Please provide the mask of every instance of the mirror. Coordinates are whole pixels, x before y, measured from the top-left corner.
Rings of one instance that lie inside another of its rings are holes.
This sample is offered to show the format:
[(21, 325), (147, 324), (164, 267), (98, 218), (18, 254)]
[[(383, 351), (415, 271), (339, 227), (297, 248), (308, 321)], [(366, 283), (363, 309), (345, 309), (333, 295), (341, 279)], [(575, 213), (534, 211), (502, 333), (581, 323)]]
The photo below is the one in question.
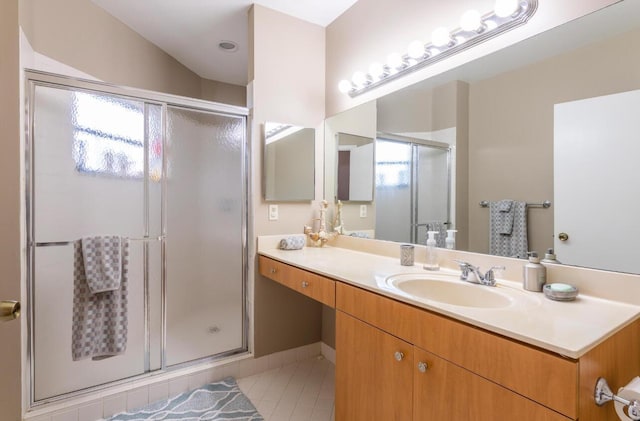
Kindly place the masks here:
[(374, 175), (374, 139), (369, 137), (360, 136), (346, 133), (336, 133), (337, 154), (336, 199), (344, 202), (349, 201), (360, 201), (369, 202), (373, 200)]
[[(554, 162), (555, 108), (561, 104), (640, 89), (640, 56), (629, 53), (640, 49), (640, 2), (624, 1), (442, 74), (326, 119), (327, 133), (339, 124), (340, 131), (361, 134), (367, 132), (378, 141), (392, 136), (396, 140), (411, 142), (427, 141), (450, 145), (452, 159), (450, 189), (452, 193), (449, 209), (451, 228), (458, 229), (455, 248), (489, 254), (489, 209), (480, 205), (481, 201), (496, 202), (505, 199), (527, 202), (528, 248), (543, 254), (547, 248), (558, 247), (558, 234), (570, 229), (557, 225), (555, 215), (561, 203), (574, 200), (572, 191), (590, 189), (583, 185), (558, 189), (555, 167), (563, 167), (563, 162)], [(636, 176), (619, 179), (615, 187), (624, 203), (611, 203), (605, 214), (596, 214), (594, 205), (582, 208), (592, 222), (585, 228), (592, 231), (597, 224), (605, 227), (598, 243), (589, 242), (586, 246), (606, 254), (621, 240), (614, 227), (623, 227), (634, 232), (640, 230), (638, 220), (610, 222), (618, 206), (630, 206), (629, 195), (637, 196), (639, 180)], [(396, 207), (387, 219), (380, 221), (382, 203), (377, 180), (375, 193), (367, 217), (363, 218), (347, 204), (343, 205), (342, 218), (347, 231), (370, 230), (375, 238), (407, 242), (412, 238), (388, 238), (379, 227), (392, 225), (395, 219), (405, 219), (416, 210)], [(603, 263), (592, 263), (573, 260), (569, 253), (557, 252), (561, 263), (640, 273), (640, 266), (619, 268)], [(332, 186), (333, 180), (327, 179), (335, 170), (333, 160), (326, 160), (325, 186)], [(579, 246), (581, 234), (568, 231), (570, 247)], [(326, 133), (325, 148), (335, 148), (335, 142)], [(596, 170), (603, 173), (611, 170), (603, 165)], [(424, 244), (423, 233), (413, 241)], [(549, 200), (552, 207), (535, 206)], [(620, 150), (617, 155), (624, 156), (627, 152)], [(600, 194), (592, 190), (594, 200)]]
[(315, 129), (267, 121), (264, 125), (264, 143), (263, 188), (265, 201), (310, 201), (314, 199), (315, 191)]

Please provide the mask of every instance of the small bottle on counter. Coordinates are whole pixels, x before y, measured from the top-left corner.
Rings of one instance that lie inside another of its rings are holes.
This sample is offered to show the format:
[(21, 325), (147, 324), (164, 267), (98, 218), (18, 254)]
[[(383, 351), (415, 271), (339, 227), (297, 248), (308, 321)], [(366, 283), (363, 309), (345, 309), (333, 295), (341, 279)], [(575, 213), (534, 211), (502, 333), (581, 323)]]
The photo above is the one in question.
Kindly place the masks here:
[(523, 269), (523, 288), (529, 291), (542, 292), (546, 281), (546, 269), (540, 262), (537, 252), (533, 251), (528, 253), (529, 257), (529, 261), (525, 265)]
[(447, 236), (445, 240), (445, 247), (452, 250), (455, 249), (455, 234), (458, 230), (449, 229), (451, 230), (447, 230)]
[(424, 269), (429, 270), (436, 271), (440, 269), (438, 261), (437, 248), (437, 244), (435, 236), (440, 232), (437, 231), (428, 231), (428, 238), (426, 244), (426, 257), (424, 266)]
[(556, 258), (553, 248), (549, 248), (546, 253), (544, 259), (540, 260), (542, 264), (549, 263), (558, 264), (562, 264)]

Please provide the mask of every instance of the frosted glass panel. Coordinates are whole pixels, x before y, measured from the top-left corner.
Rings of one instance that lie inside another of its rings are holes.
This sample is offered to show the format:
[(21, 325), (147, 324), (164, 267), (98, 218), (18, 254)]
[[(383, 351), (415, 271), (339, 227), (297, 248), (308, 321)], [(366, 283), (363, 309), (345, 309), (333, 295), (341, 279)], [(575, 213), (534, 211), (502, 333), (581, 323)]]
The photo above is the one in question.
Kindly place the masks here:
[(167, 177), (166, 259), (167, 263), (167, 322), (166, 363), (171, 365), (241, 348), (243, 344), (243, 246), (242, 242), (243, 200), (243, 153), (244, 119), (216, 114), (169, 107), (167, 114), (167, 137), (166, 141)]
[(144, 302), (142, 244), (138, 243), (130, 243), (130, 253), (128, 287), (128, 336), (126, 352), (121, 355), (97, 361), (90, 359), (73, 361), (71, 349), (72, 339), (73, 283), (73, 246), (40, 247), (35, 249), (34, 300), (34, 360), (35, 398), (38, 400), (132, 376), (144, 372)]
[(411, 238), (411, 221), (412, 191), (411, 186), (412, 154), (411, 145), (406, 143), (381, 140), (377, 140), (375, 145), (376, 169), (375, 196), (376, 206), (376, 238), (384, 240), (403, 242), (409, 242)]
[[(426, 243), (427, 229), (423, 224), (435, 223), (442, 224), (449, 221), (448, 211), (449, 207), (449, 154), (448, 150), (425, 146), (416, 145), (417, 166), (416, 175), (416, 193), (418, 233), (414, 241), (420, 244)], [(441, 235), (437, 237), (438, 246), (444, 246), (444, 239)]]
[(91, 235), (116, 235), (140, 237), (144, 231), (144, 190), (143, 181), (144, 157), (144, 120), (143, 103), (109, 96), (47, 87), (37, 86), (35, 96), (34, 129), (34, 202), (35, 240), (39, 242), (68, 241)]
[[(115, 235), (140, 239), (145, 233), (145, 166), (162, 166), (161, 155), (145, 157), (145, 122), (144, 103), (102, 94), (39, 86), (35, 86), (33, 125), (33, 229), (36, 242), (71, 242), (84, 236)], [(34, 399), (39, 400), (141, 374), (145, 372), (145, 299), (143, 242), (131, 241), (129, 246), (128, 285), (126, 314), (128, 329), (126, 351), (121, 355), (97, 361), (90, 359), (72, 361), (72, 313), (74, 305), (73, 244), (36, 247), (33, 256), (32, 284), (34, 293), (33, 343)], [(156, 317), (160, 319), (160, 277), (156, 274), (151, 281), (153, 285)], [(152, 189), (155, 193), (152, 206), (160, 213), (161, 200), (159, 176)], [(161, 107), (155, 106), (156, 119), (150, 119), (148, 131), (160, 126)], [(159, 245), (155, 245), (155, 261), (160, 259)], [(160, 350), (158, 346), (155, 353), (159, 361)], [(156, 136), (161, 139), (161, 133), (155, 129)], [(161, 232), (158, 220), (155, 230)], [(154, 326), (158, 336), (161, 328)]]

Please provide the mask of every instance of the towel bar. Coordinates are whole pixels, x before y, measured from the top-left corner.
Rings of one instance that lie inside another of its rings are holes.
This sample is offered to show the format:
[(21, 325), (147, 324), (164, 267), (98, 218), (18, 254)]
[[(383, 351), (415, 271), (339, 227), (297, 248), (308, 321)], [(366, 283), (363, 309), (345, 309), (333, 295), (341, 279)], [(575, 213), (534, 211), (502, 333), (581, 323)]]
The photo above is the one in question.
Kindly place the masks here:
[[(531, 203), (527, 202), (527, 207), (538, 207), (547, 208), (551, 207), (551, 201), (547, 200), (540, 203)], [(485, 208), (489, 207), (489, 202), (484, 200), (479, 203), (481, 207)]]
[[(68, 241), (46, 242), (41, 242), (31, 243), (31, 246), (35, 245), (37, 247), (61, 246), (71, 245), (76, 241)], [(160, 241), (164, 239), (164, 236), (160, 236), (158, 237), (149, 237), (135, 238), (127, 237), (126, 239), (130, 241)]]

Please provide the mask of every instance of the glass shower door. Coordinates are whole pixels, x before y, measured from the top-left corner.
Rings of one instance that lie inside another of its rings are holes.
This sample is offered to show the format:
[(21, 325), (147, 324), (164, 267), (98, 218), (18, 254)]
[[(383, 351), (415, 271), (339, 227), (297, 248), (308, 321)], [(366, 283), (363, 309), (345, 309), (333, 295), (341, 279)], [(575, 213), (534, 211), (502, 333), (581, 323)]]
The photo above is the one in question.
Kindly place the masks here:
[[(154, 128), (160, 127), (161, 106), (107, 94), (55, 87), (35, 85), (32, 100), (32, 124), (30, 189), (31, 193), (30, 271), (32, 302), (31, 344), (33, 375), (33, 399), (37, 401), (140, 374), (149, 370), (146, 302), (148, 290), (146, 283), (152, 282), (159, 294), (160, 278), (151, 279), (146, 272), (147, 244), (142, 239), (148, 231), (147, 207), (161, 208), (160, 195), (147, 196), (147, 174), (153, 166), (161, 166), (162, 158), (151, 155), (148, 140)], [(74, 280), (74, 244), (80, 237), (114, 235), (132, 239), (129, 244), (128, 283), (121, 286), (124, 303), (118, 310), (124, 313), (126, 329), (126, 349), (119, 355), (104, 359), (80, 358), (71, 351), (79, 345), (72, 337), (77, 315), (82, 314), (81, 310), (94, 311), (96, 307), (85, 307), (86, 299), (79, 296)], [(156, 346), (154, 355), (159, 359), (160, 348)], [(160, 250), (156, 243), (156, 258)], [(158, 304), (153, 311), (160, 312)]]
[(244, 347), (245, 312), (243, 291), (245, 276), (243, 266), (243, 224), (245, 216), (244, 189), (244, 140), (245, 121), (243, 117), (233, 116), (176, 107), (167, 107), (167, 122), (166, 157), (167, 161), (166, 264), (167, 311), (166, 318), (166, 365), (170, 366), (205, 357), (238, 350)]

